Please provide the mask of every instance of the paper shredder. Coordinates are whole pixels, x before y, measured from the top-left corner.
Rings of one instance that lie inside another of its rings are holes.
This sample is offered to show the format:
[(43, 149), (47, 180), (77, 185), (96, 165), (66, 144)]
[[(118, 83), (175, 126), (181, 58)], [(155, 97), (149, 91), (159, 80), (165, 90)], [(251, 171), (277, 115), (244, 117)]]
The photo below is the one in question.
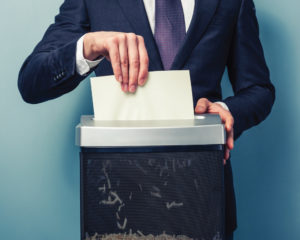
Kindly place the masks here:
[(223, 239), (224, 227), (224, 186), (223, 166), (224, 146), (226, 139), (224, 126), (218, 115), (212, 114), (195, 115), (195, 119), (181, 120), (131, 121), (95, 121), (92, 116), (82, 116), (80, 124), (76, 128), (76, 144), (81, 147), (80, 157), (81, 165), (80, 170), (81, 186), (81, 240), (110, 239), (184, 239), (217, 240)]

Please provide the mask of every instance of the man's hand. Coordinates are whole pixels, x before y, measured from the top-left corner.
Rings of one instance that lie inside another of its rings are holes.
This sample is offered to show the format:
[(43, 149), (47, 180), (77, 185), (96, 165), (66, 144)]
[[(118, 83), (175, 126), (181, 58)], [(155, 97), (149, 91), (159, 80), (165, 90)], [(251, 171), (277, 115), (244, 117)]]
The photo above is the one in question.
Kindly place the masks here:
[(226, 164), (226, 160), (228, 160), (230, 156), (230, 150), (232, 150), (234, 146), (234, 137), (233, 130), (234, 120), (230, 112), (222, 107), (220, 104), (211, 102), (207, 99), (206, 98), (202, 98), (198, 100), (197, 105), (195, 109), (195, 112), (199, 114), (208, 113), (216, 113), (220, 115), (220, 117), (225, 125), (225, 127), (227, 134), (227, 138), (225, 154), (224, 159), (224, 164)]
[(86, 34), (83, 40), (83, 54), (85, 58), (92, 61), (101, 56), (106, 57), (111, 63), (116, 80), (121, 83), (122, 90), (126, 92), (135, 92), (138, 85), (144, 85), (148, 76), (148, 72), (149, 60), (143, 37), (132, 33), (110, 32), (92, 32)]

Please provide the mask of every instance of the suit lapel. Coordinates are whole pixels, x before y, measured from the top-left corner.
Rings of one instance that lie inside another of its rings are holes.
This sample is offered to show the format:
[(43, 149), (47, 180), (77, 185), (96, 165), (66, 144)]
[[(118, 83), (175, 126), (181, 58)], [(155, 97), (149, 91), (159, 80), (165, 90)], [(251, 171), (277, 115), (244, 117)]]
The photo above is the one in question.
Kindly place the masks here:
[(122, 9), (124, 14), (128, 20), (135, 33), (144, 37), (145, 42), (149, 56), (150, 62), (149, 70), (162, 70), (163, 67), (158, 49), (150, 26), (145, 8), (142, 0), (118, 0), (119, 4)]
[(181, 68), (184, 64), (187, 59), (205, 31), (212, 18), (214, 15), (220, 0), (195, 0), (195, 7), (192, 20), (185, 39), (184, 42), (176, 56), (172, 65), (171, 69), (175, 70)]

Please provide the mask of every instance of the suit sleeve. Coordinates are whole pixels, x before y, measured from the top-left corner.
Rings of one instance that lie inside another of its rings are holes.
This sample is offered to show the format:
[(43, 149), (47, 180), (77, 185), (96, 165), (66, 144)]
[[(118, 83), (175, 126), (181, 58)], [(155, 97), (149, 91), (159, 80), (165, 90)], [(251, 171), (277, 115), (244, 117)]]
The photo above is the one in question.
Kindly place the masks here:
[(268, 68), (266, 64), (262, 47), (259, 38), (259, 33), (258, 24), (255, 12), (255, 8), (253, 0), (242, 0), (241, 6), (232, 43), (227, 65), (229, 76), (232, 86), (235, 95), (224, 100), (225, 103), (229, 108), (235, 120), (234, 128), (235, 134), (235, 138), (239, 137), (243, 131), (259, 123), (265, 119), (270, 112), (275, 99), (275, 89), (271, 82)]
[(90, 28), (86, 10), (84, 0), (65, 0), (65, 1), (60, 8), (60, 12), (55, 18), (55, 23), (50, 25), (41, 41), (40, 41), (31, 54), (25, 61), (20, 69), (18, 83), (19, 90), (24, 100), (29, 103), (40, 103), (60, 96), (74, 89), (85, 77), (78, 74), (76, 70), (76, 48), (77, 42), (81, 36), (88, 32)]

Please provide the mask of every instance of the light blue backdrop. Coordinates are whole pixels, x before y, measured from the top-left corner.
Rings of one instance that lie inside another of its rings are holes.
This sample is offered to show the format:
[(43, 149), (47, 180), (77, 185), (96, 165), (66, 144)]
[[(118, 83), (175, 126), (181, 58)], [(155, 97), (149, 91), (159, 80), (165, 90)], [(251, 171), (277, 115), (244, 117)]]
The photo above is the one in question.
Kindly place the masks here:
[[(58, 99), (38, 105), (28, 105), (22, 101), (17, 89), (17, 75), (21, 64), (39, 40), (57, 12), (62, 0), (33, 0), (21, 1), (11, 0), (2, 2), (0, 12), (1, 39), (0, 50), (1, 55), (0, 60), (1, 75), (0, 84), (0, 231), (0, 239), (69, 240), (79, 239), (80, 230), (79, 219), (79, 173), (78, 148), (74, 146), (74, 130), (81, 114), (92, 114), (91, 96), (88, 81), (83, 82), (75, 91)], [(245, 133), (236, 144), (232, 156), (238, 207), (238, 217), (239, 227), (236, 233), (236, 240), (280, 240), (284, 239), (295, 240), (300, 239), (300, 146), (299, 142), (300, 128), (300, 16), (299, 12), (300, 4), (298, 0), (256, 0), (257, 12), (260, 25), (261, 37), (272, 78), (277, 90), (277, 100), (272, 113), (268, 119), (259, 126)], [(228, 82), (224, 82), (225, 96), (231, 92)]]

